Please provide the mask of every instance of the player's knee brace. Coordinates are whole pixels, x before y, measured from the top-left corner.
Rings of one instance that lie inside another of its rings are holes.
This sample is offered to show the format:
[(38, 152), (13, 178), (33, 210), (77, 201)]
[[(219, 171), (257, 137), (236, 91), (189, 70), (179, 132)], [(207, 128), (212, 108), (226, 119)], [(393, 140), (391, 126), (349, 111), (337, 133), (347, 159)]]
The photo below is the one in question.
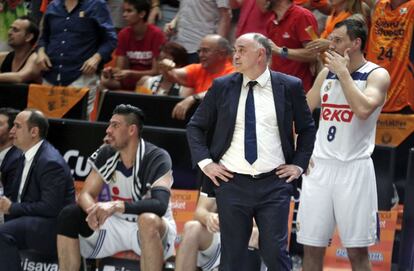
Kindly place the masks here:
[(82, 208), (75, 204), (67, 206), (63, 208), (58, 217), (57, 228), (57, 233), (71, 238), (78, 238), (78, 234), (86, 237), (90, 236), (93, 232), (93, 230), (89, 228), (88, 224), (85, 220), (87, 215), (82, 209)]

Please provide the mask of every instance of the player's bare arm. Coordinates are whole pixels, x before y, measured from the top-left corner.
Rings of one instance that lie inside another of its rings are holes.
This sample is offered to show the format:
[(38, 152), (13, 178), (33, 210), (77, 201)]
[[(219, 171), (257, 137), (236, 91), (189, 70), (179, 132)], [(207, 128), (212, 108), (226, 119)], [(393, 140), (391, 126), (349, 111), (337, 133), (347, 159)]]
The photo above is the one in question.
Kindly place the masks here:
[(326, 78), (329, 71), (327, 68), (323, 68), (316, 78), (312, 87), (309, 91), (306, 96), (308, 105), (312, 113), (321, 103), (320, 92), (323, 83)]
[(219, 231), (218, 219), (216, 202), (215, 198), (210, 198), (208, 197), (204, 194), (200, 194), (199, 201), (198, 200), (197, 208), (193, 217), (197, 220), (202, 224), (211, 232), (215, 232)]

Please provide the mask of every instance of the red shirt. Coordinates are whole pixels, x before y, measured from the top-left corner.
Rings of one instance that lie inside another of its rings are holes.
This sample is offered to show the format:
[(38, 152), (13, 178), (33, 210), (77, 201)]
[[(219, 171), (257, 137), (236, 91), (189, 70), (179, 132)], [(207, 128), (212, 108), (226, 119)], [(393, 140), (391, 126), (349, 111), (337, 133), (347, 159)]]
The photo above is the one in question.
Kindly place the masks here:
[(272, 12), (268, 12), (264, 13), (259, 9), (256, 3), (256, 0), (244, 0), (242, 5), (240, 9), (240, 13), (236, 31), (236, 38), (246, 33), (260, 33), (266, 36), (266, 29), (268, 24), (272, 17)]
[[(127, 58), (129, 65), (129, 69), (134, 70), (150, 70), (152, 67), (152, 60), (158, 57), (160, 50), (160, 46), (165, 43), (165, 37), (162, 31), (156, 26), (149, 24), (142, 40), (136, 40), (131, 26), (126, 27), (119, 32), (118, 37), (118, 46), (115, 52), (115, 56), (124, 56)], [(122, 89), (135, 89), (136, 79), (126, 78), (122, 83)]]
[[(294, 49), (303, 48), (303, 43), (310, 41), (312, 39), (305, 30), (310, 24), (317, 34), (318, 28), (317, 21), (314, 15), (308, 10), (293, 3), (290, 8), (285, 13), (283, 17), (278, 22), (275, 13), (272, 19), (268, 24), (267, 33), (268, 31), (268, 36), (278, 47), (286, 47), (290, 49)], [(274, 70), (298, 77), (302, 80), (304, 88), (307, 92), (311, 88), (315, 77), (311, 73), (310, 68), (310, 64), (308, 63), (296, 61), (274, 55), (272, 59), (272, 63), (271, 68)]]

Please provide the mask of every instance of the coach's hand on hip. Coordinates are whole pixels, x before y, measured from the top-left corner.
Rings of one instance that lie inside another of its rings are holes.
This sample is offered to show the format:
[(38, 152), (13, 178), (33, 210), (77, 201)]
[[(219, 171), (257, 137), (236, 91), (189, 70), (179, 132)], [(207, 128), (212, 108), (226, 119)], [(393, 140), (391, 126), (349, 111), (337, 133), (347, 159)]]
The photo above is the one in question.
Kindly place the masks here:
[(215, 162), (211, 162), (204, 167), (202, 169), (203, 173), (211, 179), (216, 186), (220, 186), (219, 181), (217, 178), (221, 179), (223, 181), (227, 182), (230, 180), (229, 179), (233, 178), (233, 174), (224, 166), (216, 163)]

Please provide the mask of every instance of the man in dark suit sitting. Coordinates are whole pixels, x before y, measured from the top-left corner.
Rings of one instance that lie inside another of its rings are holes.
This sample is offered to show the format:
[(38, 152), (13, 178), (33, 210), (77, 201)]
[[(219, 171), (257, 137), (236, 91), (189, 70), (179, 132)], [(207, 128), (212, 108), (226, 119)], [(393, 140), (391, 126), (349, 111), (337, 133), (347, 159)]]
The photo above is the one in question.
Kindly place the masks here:
[(19, 113), (16, 118), (11, 133), (14, 145), (23, 151), (24, 155), (19, 159), (16, 177), (12, 189), (11, 198), (5, 197), (0, 197), (0, 212), (6, 214), (6, 222), (0, 226), (0, 262), (1, 270), (21, 270), (18, 249), (32, 249), (49, 254), (56, 254), (56, 227), (57, 217), (62, 207), (75, 202), (75, 191), (72, 177), (68, 166), (58, 151), (45, 139), (49, 127), (47, 119), (40, 111), (27, 109)]
[[(215, 191), (220, 223), (222, 246), (221, 270), (226, 271), (237, 270), (246, 258), (247, 248), (252, 229), (252, 222), (254, 217), (260, 233), (259, 240), (260, 253), (269, 271), (278, 270), (291, 270), (291, 265), (287, 250), (287, 238), (289, 203), (294, 187), (294, 181), (306, 170), (312, 153), (316, 130), (306, 100), (301, 81), (297, 78), (280, 73), (270, 71), (268, 67), (271, 57), (271, 42), (261, 34), (251, 33), (241, 36), (236, 40), (233, 60), (237, 73), (216, 79), (207, 94), (190, 121), (187, 128), (189, 142), (194, 164), (199, 166), (208, 180), (204, 180), (204, 184), (215, 184)], [(294, 129), (298, 136), (295, 144), (293, 135)]]
[(17, 110), (10, 108), (0, 108), (0, 172), (1, 176), (0, 180), (4, 188), (4, 194), (7, 198), (11, 196), (11, 188), (16, 174), (17, 166), (17, 161), (21, 155), (21, 151), (13, 145), (13, 140), (10, 134), (10, 131), (13, 126), (13, 123), (18, 112)]

